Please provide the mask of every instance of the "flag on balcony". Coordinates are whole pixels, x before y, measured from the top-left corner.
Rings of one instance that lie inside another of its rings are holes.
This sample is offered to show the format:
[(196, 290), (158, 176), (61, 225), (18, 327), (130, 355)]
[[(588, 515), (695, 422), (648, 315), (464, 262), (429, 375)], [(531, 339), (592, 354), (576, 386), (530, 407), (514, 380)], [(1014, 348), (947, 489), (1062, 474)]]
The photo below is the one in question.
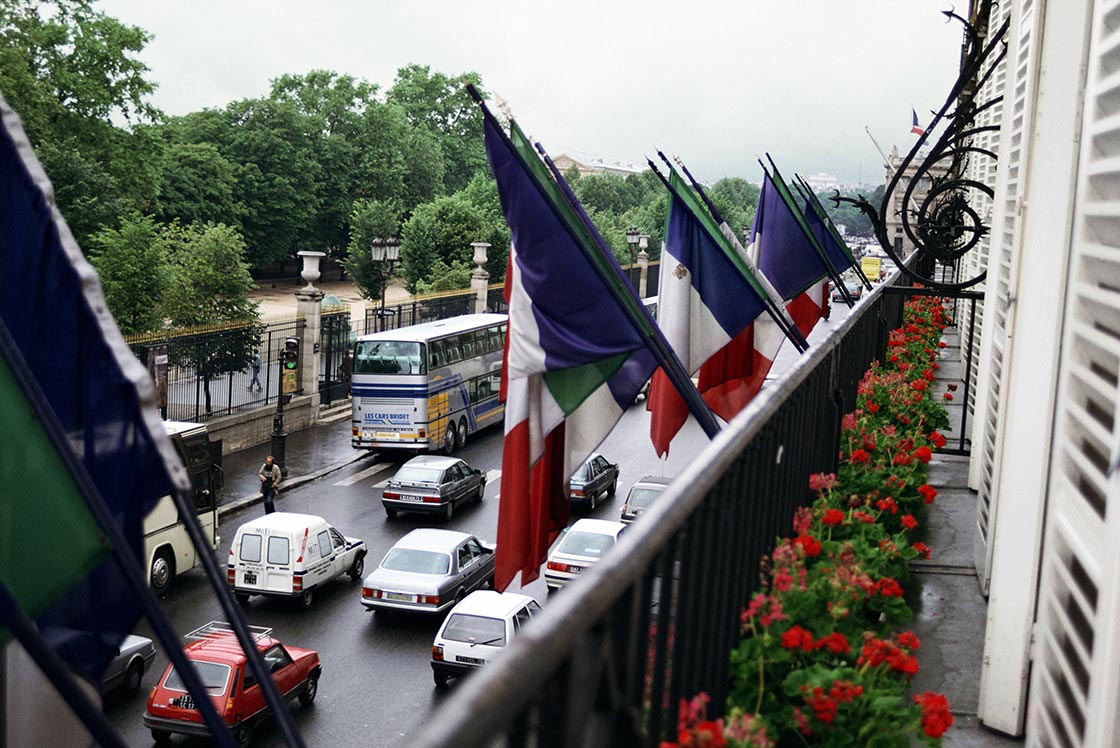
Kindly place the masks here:
[[(658, 323), (676, 354), (692, 373), (730, 344), (765, 310), (766, 295), (751, 272), (734, 253), (719, 228), (695, 198), (687, 184), (671, 168), (669, 179), (671, 197), (665, 244), (660, 265), (658, 301)], [(660, 367), (651, 380), (647, 409), (651, 411), (651, 439), (658, 456), (668, 454), (671, 441), (687, 420), (688, 408)], [(707, 387), (713, 392), (714, 403), (702, 385), (699, 390), (714, 412), (728, 420), (720, 410), (726, 411), (719, 399), (720, 388), (727, 380), (717, 381), (714, 370)], [(742, 367), (728, 366), (719, 370), (731, 377), (742, 377)]]
[(925, 134), (925, 130), (919, 123), (918, 117), (914, 108), (912, 108), (912, 124), (911, 133), (920, 136)]
[[(45, 429), (64, 436), (81, 465), (74, 467), (95, 490), (81, 491), (87, 510), (98, 501), (118, 525), (129, 547), (120, 551), (142, 558), (144, 517), (156, 501), (177, 485), (185, 489), (185, 475), (180, 468), (176, 484), (168, 466), (177, 460), (155, 409), (155, 392), (148, 374), (128, 348), (107, 309), (96, 275), (48, 198), (51, 189), (14, 114), (0, 98), (3, 122), (0, 138), (0, 183), (5, 187), (0, 202), (0, 263), (8, 281), (0, 298), (0, 320), (9, 349), (3, 357), (16, 376), (26, 376), (21, 392), (34, 398)], [(74, 569), (59, 569), (57, 562), (69, 556), (52, 556), (45, 548), (21, 557), (9, 571), (24, 578), (3, 580), (13, 591), (28, 584), (40, 586), (37, 600), (21, 599), (30, 613), (53, 601), (37, 618), (43, 636), (70, 666), (97, 684), (116, 646), (138, 621), (140, 604), (112, 559), (103, 561), (68, 588), (65, 583), (68, 571), (89, 569), (90, 549), (104, 544), (99, 536), (73, 537)], [(31, 511), (30, 502), (42, 511), (38, 523), (7, 527), (9, 532), (34, 532), (36, 538), (54, 540), (64, 527), (91, 529), (74, 502), (74, 490), (59, 475), (53, 476), (58, 494), (49, 500), (44, 495), (49, 475), (26, 471), (53, 458), (41, 452), (32, 464), (10, 459), (0, 466), (0, 478), (7, 492), (29, 483), (36, 487), (27, 493), (10, 494), (21, 512)], [(41, 439), (21, 430), (14, 441), (26, 441), (18, 449), (49, 449)], [(11, 537), (0, 539), (5, 549), (17, 547)], [(9, 385), (0, 397), (17, 398)], [(14, 449), (13, 433), (8, 434), (6, 451)], [(65, 512), (48, 509), (66, 500)]]
[(609, 285), (610, 273), (622, 274), (613, 258), (601, 256), (588, 227), (562, 193), (515, 123), (507, 140), (493, 116), (483, 108), (485, 145), (513, 242), (505, 284), (509, 307), (507, 360), (503, 372), (506, 405), (496, 562), (495, 589), (504, 590), (519, 571), (523, 585), (536, 579), (550, 545), (568, 520), (567, 481), (577, 466), (599, 445), (651, 375), (657, 363), (636, 323), (621, 304), (633, 304), (644, 315), (635, 293), (619, 298), (618, 287)]

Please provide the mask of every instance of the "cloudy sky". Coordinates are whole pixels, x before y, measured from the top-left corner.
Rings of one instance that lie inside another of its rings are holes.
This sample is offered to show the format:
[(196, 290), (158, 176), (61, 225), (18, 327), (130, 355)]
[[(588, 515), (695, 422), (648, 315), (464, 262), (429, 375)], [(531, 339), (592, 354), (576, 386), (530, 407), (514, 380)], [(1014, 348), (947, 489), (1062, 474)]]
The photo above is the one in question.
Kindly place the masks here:
[(98, 9), (154, 35), (142, 57), (159, 87), (153, 102), (171, 115), (267, 94), (271, 78), (323, 67), (390, 87), (398, 67), (417, 62), (447, 74), (478, 71), (487, 89), (507, 99), (520, 124), (552, 154), (581, 151), (616, 159), (639, 161), (657, 147), (680, 156), (700, 178), (759, 175), (755, 157), (769, 151), (784, 172), (833, 173), (845, 182), (882, 180), (881, 159), (863, 129), (868, 125), (885, 149), (911, 147), (911, 106), (923, 121), (942, 104), (955, 78), (961, 40), (960, 26), (944, 22), (945, 0), (644, 0), (640, 3), (614, 0), (319, 0), (100, 0)]

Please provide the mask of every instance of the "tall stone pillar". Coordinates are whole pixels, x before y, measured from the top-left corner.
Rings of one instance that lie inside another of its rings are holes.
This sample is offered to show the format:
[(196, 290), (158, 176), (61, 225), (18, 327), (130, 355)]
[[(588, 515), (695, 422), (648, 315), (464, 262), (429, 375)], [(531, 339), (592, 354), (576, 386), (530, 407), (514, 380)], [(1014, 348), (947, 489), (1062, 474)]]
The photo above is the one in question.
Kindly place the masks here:
[(477, 266), (471, 275), (471, 287), (476, 295), (474, 306), (474, 313), (486, 313), (487, 307), (490, 275), (483, 267), (487, 261), (487, 250), (491, 245), (486, 242), (475, 242), (470, 245), (474, 248), (473, 261)]
[(321, 339), (321, 302), (325, 294), (313, 284), (320, 278), (319, 262), (326, 253), (315, 251), (301, 251), (297, 253), (303, 261), (302, 278), (308, 284), (296, 292), (298, 316), (304, 320), (301, 345), (300, 381), (303, 393), (312, 396), (311, 420), (317, 419), (319, 396), (320, 356), (319, 351)]
[(645, 299), (647, 294), (649, 262), (649, 256), (647, 251), (643, 248), (637, 255), (637, 260), (640, 268), (639, 287), (638, 291), (640, 299)]

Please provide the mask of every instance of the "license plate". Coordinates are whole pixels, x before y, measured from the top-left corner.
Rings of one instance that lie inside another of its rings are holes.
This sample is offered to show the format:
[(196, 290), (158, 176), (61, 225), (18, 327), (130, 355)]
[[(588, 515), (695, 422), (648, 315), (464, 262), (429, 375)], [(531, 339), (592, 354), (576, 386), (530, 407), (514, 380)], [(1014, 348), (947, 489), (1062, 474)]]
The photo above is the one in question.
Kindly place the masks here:
[(401, 437), (398, 432), (374, 432), (374, 439), (387, 440), (397, 440)]
[(578, 574), (582, 572), (586, 567), (571, 565), (569, 565), (568, 571), (574, 574)]
[(424, 497), (417, 495), (401, 494), (398, 499), (404, 501), (417, 502), (422, 502)]
[(384, 598), (388, 600), (411, 602), (414, 602), (416, 596), (408, 594), (392, 592), (384, 592)]
[(469, 664), (480, 665), (484, 664), (485, 660), (479, 658), (460, 656), (456, 655), (456, 660), (457, 662)]
[(246, 571), (243, 576), (243, 580), (245, 584), (253, 585), (257, 583), (257, 574), (253, 572)]

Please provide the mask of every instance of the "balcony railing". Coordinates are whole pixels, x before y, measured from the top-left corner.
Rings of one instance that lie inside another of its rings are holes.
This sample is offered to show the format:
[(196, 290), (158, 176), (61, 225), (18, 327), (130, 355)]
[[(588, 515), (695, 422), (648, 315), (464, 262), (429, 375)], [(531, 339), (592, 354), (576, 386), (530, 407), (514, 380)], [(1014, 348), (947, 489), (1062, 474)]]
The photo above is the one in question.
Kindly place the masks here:
[(808, 475), (835, 469), (842, 414), (854, 408), (857, 384), (870, 364), (885, 351), (887, 332), (901, 325), (904, 296), (878, 286), (827, 339), (815, 345), (721, 432), (643, 517), (622, 535), (616, 549), (553, 599), (500, 657), (462, 683), (411, 746), (655, 746), (675, 736), (678, 701), (706, 691), (717, 705), (726, 701), (730, 651), (738, 635), (740, 611), (757, 585), (759, 562), (778, 535), (789, 532), (795, 508), (809, 503)]

